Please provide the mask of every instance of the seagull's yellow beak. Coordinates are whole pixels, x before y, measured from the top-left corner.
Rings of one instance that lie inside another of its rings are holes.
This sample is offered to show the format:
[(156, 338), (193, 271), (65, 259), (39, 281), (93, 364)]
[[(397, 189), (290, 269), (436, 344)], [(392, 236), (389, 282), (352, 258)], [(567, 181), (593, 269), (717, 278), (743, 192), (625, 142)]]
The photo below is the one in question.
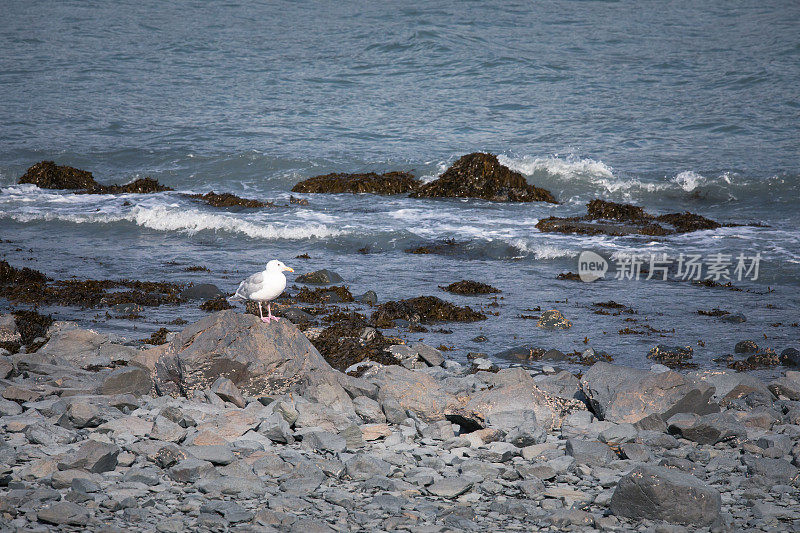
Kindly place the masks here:
[(289, 267), (285, 267), (285, 270), (290, 272), (294, 272), (294, 269)]

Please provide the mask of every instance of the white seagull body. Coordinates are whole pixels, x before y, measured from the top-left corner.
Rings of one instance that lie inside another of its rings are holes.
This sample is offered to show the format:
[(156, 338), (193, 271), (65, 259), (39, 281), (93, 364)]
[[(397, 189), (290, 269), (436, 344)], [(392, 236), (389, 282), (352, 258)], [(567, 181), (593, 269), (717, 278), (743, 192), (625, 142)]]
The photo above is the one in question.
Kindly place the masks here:
[[(284, 271), (294, 272), (294, 270), (285, 266), (281, 261), (275, 260), (271, 260), (266, 266), (264, 271), (253, 274), (241, 282), (233, 297), (242, 299), (255, 301), (258, 303), (261, 320), (267, 324), (271, 320), (279, 321), (279, 318), (272, 315), (269, 302), (279, 296), (285, 289), (287, 282)], [(264, 317), (261, 305), (266, 302), (268, 306), (268, 315)]]

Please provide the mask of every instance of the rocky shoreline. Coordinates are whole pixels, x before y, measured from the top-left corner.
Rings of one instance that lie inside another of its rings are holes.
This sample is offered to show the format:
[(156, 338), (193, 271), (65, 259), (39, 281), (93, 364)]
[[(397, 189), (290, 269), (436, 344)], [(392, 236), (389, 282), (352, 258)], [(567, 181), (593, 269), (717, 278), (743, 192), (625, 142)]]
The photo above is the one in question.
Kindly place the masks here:
[(730, 370), (697, 370), (679, 373), (657, 363), (648, 371), (599, 362), (577, 375), (546, 366), (539, 372), (516, 367), (486, 372), (448, 359), (444, 353), (423, 344), (389, 344), (387, 352), (403, 364), (361, 363), (347, 373), (335, 370), (302, 332), (287, 319), (267, 326), (249, 314), (224, 309), (165, 337), (165, 345), (136, 347), (63, 321), (19, 332), (20, 317), (3, 316), (0, 326), (3, 341), (16, 343), (18, 353), (0, 355), (0, 530), (227, 531), (388, 531), (576, 530), (581, 531), (791, 531), (800, 529), (798, 493), (800, 454), (800, 373), (790, 370), (770, 383)]

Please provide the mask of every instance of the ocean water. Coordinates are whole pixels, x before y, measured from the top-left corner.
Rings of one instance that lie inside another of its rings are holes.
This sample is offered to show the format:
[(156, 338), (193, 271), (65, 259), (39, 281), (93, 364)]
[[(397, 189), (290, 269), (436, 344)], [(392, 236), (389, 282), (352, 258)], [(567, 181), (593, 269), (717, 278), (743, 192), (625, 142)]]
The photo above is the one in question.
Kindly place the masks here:
[[(482, 323), (444, 325), (453, 333), (400, 334), (453, 348), (449, 355), (462, 360), (470, 350), (492, 354), (523, 343), (570, 352), (591, 347), (612, 353), (618, 362), (647, 367), (646, 352), (656, 344), (692, 345), (697, 363), (710, 367), (739, 340), (750, 339), (777, 350), (800, 345), (800, 209), (800, 30), (800, 4), (791, 1), (630, 3), (626, 2), (451, 2), (396, 6), (343, 2), (39, 2), (4, 4), (0, 48), (0, 254), (13, 264), (31, 266), (56, 277), (127, 278), (215, 283), (231, 293), (240, 279), (276, 256), (300, 272), (329, 267), (341, 274), (354, 293), (375, 289), (381, 301), (430, 294), (497, 314)], [(286, 204), (293, 184), (307, 177), (328, 172), (407, 170), (430, 181), (464, 153), (489, 150), (532, 183), (551, 190), (561, 203), (512, 205), (472, 200), (429, 200), (367, 195), (304, 195), (310, 205), (242, 211), (205, 207), (182, 196), (186, 192), (223, 191)], [(577, 257), (585, 249), (616, 259), (647, 254), (760, 255), (759, 278), (733, 282), (741, 291), (696, 286), (686, 282), (606, 279), (592, 284), (555, 280), (558, 273), (577, 270)], [(689, 210), (723, 222), (754, 224), (663, 238), (574, 236), (540, 233), (534, 226), (542, 217), (584, 214), (586, 202), (596, 197), (639, 204), (655, 214)], [(43, 158), (89, 170), (103, 183), (121, 183), (149, 175), (177, 191), (148, 195), (76, 195), (14, 184), (27, 167)], [(132, 323), (77, 309), (48, 309), (57, 316), (137, 339), (180, 315), (194, 320), (204, 313), (188, 305), (148, 310), (144, 319)], [(448, 295), (438, 287), (465, 278), (490, 283), (503, 291), (496, 308), (488, 298)], [(547, 332), (526, 317), (536, 308), (561, 310), (574, 324), (568, 331)], [(413, 255), (403, 250), (447, 239), (463, 244), (443, 254)], [(636, 315), (598, 315), (591, 304), (610, 299), (634, 308)], [(696, 313), (716, 308), (746, 315), (738, 325)], [(206, 265), (211, 272), (185, 273), (188, 265)], [(626, 326), (647, 333), (619, 334)]]

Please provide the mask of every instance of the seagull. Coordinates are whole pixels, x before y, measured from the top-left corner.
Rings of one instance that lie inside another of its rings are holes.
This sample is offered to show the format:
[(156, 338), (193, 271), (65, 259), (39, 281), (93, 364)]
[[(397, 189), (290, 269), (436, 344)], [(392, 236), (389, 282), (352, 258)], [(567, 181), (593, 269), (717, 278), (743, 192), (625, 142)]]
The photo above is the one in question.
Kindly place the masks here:
[[(256, 301), (258, 303), (259, 311), (262, 322), (269, 323), (271, 319), (277, 321), (280, 319), (272, 315), (269, 302), (280, 295), (285, 289), (287, 282), (284, 271), (295, 272), (292, 268), (288, 267), (278, 260), (270, 260), (264, 271), (253, 274), (241, 282), (233, 297), (234, 298)], [(262, 302), (267, 302), (268, 311), (268, 315), (264, 318), (262, 308)]]

